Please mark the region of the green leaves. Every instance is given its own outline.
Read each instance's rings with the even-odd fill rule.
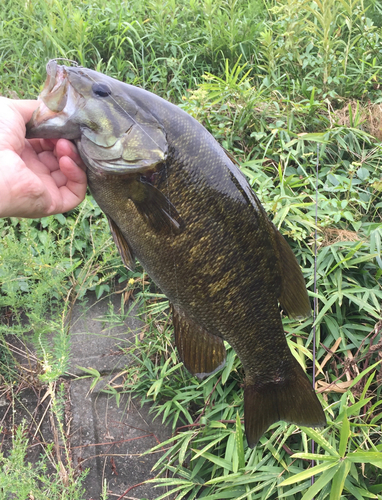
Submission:
[[[78,475],[74,478],[72,474],[67,474],[63,465],[61,470],[53,468],[53,472],[47,475],[47,459],[42,455],[41,459],[34,464],[30,463],[28,453],[29,443],[26,430],[27,426],[26,422],[22,422],[20,426],[15,426],[14,434],[14,439],[12,439],[12,447],[5,456],[0,452],[0,470],[1,498],[35,498],[41,500],[61,500],[65,498],[72,500],[80,500],[84,498],[85,492],[83,487],[84,475]],[[62,481],[63,470],[65,470],[66,480]]]
[[[241,421],[238,412],[236,415],[236,422],[235,443],[236,453],[234,454],[233,467],[233,472],[237,472],[239,469],[243,469],[245,465],[244,447],[244,443],[242,427]]]
[[[356,451],[348,452],[349,440],[351,437],[351,425],[346,413],[355,414],[354,405],[348,409],[345,408],[342,414],[339,436],[338,450],[330,444],[328,440],[322,435],[328,431],[318,432],[316,430],[302,427],[301,430],[307,434],[321,448],[326,451],[326,454],[300,453],[293,454],[293,457],[322,463],[284,480],[280,485],[280,487],[289,485],[320,475],[319,479],[316,478],[313,485],[309,488],[303,496],[301,500],[310,500],[322,490],[327,484],[331,482],[330,495],[330,500],[340,500],[352,463],[371,464],[378,468],[382,468],[382,458],[380,452],[368,451]],[[378,498],[371,494],[370,498]],[[363,404],[368,403],[364,399]]]
[[[350,435],[350,424],[345,411],[344,416],[342,420],[342,427],[340,433],[339,454],[342,459],[345,455],[345,454],[347,447],[348,442]]]

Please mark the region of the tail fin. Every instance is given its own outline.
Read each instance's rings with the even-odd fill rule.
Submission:
[[[307,377],[297,361],[293,358],[294,363],[283,381],[260,381],[252,385],[246,385],[244,392],[244,406],[245,428],[248,445],[253,448],[270,425],[281,420],[303,426],[316,427],[326,426],[326,419],[320,403]]]

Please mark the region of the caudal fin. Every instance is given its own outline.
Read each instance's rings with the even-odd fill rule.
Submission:
[[[321,405],[307,377],[297,361],[293,358],[294,363],[284,381],[260,381],[252,385],[246,385],[244,392],[244,406],[245,428],[248,445],[252,448],[256,445],[263,433],[274,423],[281,420],[303,426],[318,427],[326,425],[326,419]]]

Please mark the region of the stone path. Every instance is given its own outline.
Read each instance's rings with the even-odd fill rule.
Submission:
[[[133,361],[129,356],[121,355],[120,347],[134,341],[143,324],[134,312],[120,325],[114,327],[102,319],[109,313],[111,308],[118,314],[120,297],[116,295],[111,303],[108,299],[96,301],[94,297],[88,298],[88,303],[76,305],[73,312],[71,332],[72,343],[71,350],[72,354],[66,391],[70,430],[70,442],[73,464],[83,470],[90,469],[84,483],[86,491],[86,500],[99,500],[102,495],[102,490],[105,480],[109,499],[117,499],[128,490],[124,499],[153,499],[164,492],[150,484],[140,484],[153,477],[151,470],[160,455],[154,454],[142,456],[142,453],[168,438],[171,433],[161,423],[160,419],[153,421],[148,405],[141,408],[139,400],[123,394],[118,407],[114,396],[101,391],[108,382]],[[36,422],[44,410],[43,404],[36,412],[33,408],[39,396],[32,389],[23,393],[24,402],[17,411],[20,418],[23,413],[29,419],[34,410]],[[93,378],[76,378],[85,374],[80,367],[93,368],[102,375],[94,388],[90,389]],[[52,442],[52,431],[48,422],[44,422],[40,430],[46,442]],[[8,406],[0,399],[0,422]],[[33,449],[29,458],[33,461]]]

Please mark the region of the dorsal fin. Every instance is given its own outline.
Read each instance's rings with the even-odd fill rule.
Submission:
[[[276,238],[276,243],[278,250],[281,267],[281,291],[278,299],[290,318],[301,319],[311,316],[311,307],[305,284],[305,281],[300,267],[292,250],[284,238],[272,223]]]

